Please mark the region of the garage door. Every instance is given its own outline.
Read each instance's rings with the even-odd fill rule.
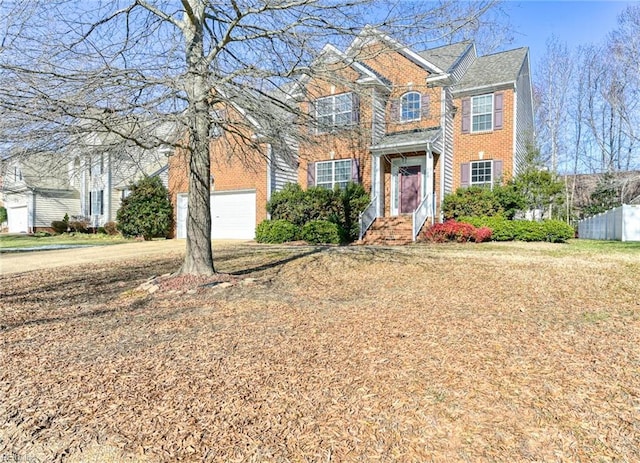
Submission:
[[[216,192],[211,195],[212,239],[251,239],[255,238],[256,214],[256,195],[255,190],[247,191]],[[188,204],[187,195],[179,195],[177,203],[177,232],[178,238],[185,238]]]
[[[27,233],[28,229],[28,213],[27,206],[20,207],[7,207],[8,229],[10,233]]]

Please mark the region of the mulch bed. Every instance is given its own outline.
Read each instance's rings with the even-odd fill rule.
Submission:
[[[223,274],[210,278],[174,277],[167,274],[179,267],[175,259],[132,261],[116,266],[87,266],[68,272],[34,272],[0,279],[0,457],[32,461],[272,462],[415,461],[584,461],[623,462],[640,460],[640,263],[615,255],[550,257],[554,247],[512,249],[488,245],[379,248],[235,247],[216,255]],[[158,287],[152,292],[138,289],[147,282]]]

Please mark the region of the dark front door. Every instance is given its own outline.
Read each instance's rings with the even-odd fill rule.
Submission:
[[[400,189],[400,214],[413,213],[420,203],[421,195],[421,166],[410,166],[400,167],[399,171]]]

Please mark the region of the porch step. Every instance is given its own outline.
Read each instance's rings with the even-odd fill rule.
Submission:
[[[370,245],[405,245],[413,242],[412,231],[412,216],[394,216],[392,217],[380,217],[376,219],[361,241],[361,244]]]

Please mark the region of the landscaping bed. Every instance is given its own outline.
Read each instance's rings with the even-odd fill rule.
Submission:
[[[216,251],[216,263],[224,285],[205,280],[171,280],[166,274],[178,268],[180,257],[154,257],[72,268],[65,272],[39,271],[0,277],[0,456],[25,461],[161,461],[336,461],[639,461],[640,431],[640,261],[635,249],[522,243],[417,245],[399,248],[236,245]]]

